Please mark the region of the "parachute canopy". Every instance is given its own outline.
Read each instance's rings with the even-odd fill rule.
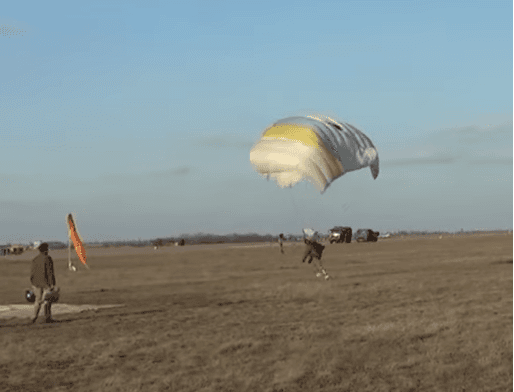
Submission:
[[[322,194],[332,182],[346,173],[366,167],[370,167],[373,178],[376,179],[379,173],[379,163],[378,152],[370,139],[362,132],[350,124],[338,122],[327,117],[315,116],[291,117],[280,120],[265,130],[260,140],[252,149],[250,153],[250,160],[255,169],[259,173],[275,180],[280,187],[291,187],[303,179],[308,179]]]

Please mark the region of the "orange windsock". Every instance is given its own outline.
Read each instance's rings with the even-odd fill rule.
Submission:
[[[69,236],[74,245],[75,250],[80,260],[83,264],[87,266],[86,261],[86,254],[84,246],[81,238],[76,228],[76,226],[72,216],[72,214],[68,214],[66,221],[67,221],[68,228],[69,232]]]

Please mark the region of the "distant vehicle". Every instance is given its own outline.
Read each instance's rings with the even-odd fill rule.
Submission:
[[[351,243],[352,233],[352,227],[347,227],[337,226],[331,229],[330,230],[329,241],[331,244],[334,243]]]
[[[379,232],[378,231],[374,231],[370,229],[358,229],[355,234],[355,238],[357,242],[377,242],[379,234]]]
[[[385,233],[381,235],[380,234],[379,238],[389,238],[391,237],[391,233]]]
[[[10,254],[10,246],[8,245],[1,245],[0,248],[0,255],[5,256]]]
[[[9,250],[11,255],[21,255],[23,252],[24,251],[24,247],[21,245],[15,244],[17,245],[11,245]]]

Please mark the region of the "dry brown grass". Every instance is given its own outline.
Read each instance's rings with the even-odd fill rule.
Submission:
[[[0,391],[19,391],[345,391],[512,391],[512,235],[491,235],[385,241],[367,244],[340,244],[327,246],[323,262],[334,279],[327,282],[315,279],[311,266],[300,263],[302,247],[288,246],[285,255],[280,254],[277,247],[237,248],[222,246],[149,249],[92,249],[89,255],[91,270],[72,273],[66,270],[66,251],[53,252],[63,303],[127,304],[122,308],[59,316],[60,323],[53,325],[29,325],[27,320],[0,320]],[[27,283],[30,255],[0,261],[0,304],[19,303]]]

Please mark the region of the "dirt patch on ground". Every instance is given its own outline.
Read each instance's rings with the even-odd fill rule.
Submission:
[[[0,319],[14,318],[25,318],[32,317],[34,309],[34,305],[30,304],[13,304],[11,305],[0,305]],[[124,305],[83,305],[61,304],[57,303],[57,304],[52,305],[52,315],[73,313],[77,313],[94,310],[116,307],[122,306]]]

